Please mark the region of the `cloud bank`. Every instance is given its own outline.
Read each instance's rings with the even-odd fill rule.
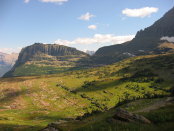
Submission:
[[[171,37],[165,36],[160,38],[162,39],[160,40],[167,40],[169,42],[174,42],[174,37]]]
[[[142,7],[144,8],[135,9],[131,9],[127,8],[123,10],[122,9],[122,14],[123,14],[129,17],[139,17],[143,18],[149,16],[151,16],[152,13],[154,13],[158,12],[159,9],[154,7]]]
[[[125,42],[128,41],[132,40],[135,36],[135,35],[119,36],[118,36],[111,34],[95,34],[93,37],[89,38],[78,38],[72,41],[64,40],[59,39],[54,42],[57,44],[69,46],[77,44],[85,45],[96,44],[102,44],[106,43],[113,44],[120,44]]]
[[[72,40],[73,41],[59,39],[54,42],[56,44],[58,44],[68,46],[76,47],[77,45],[81,45],[82,49],[83,50],[84,50],[84,46],[89,47],[93,46],[93,44],[97,44],[99,47],[104,46],[101,44],[109,44],[107,45],[116,44],[120,44],[125,42],[128,41],[132,40],[135,36],[135,35],[118,36],[117,36],[113,34],[95,34],[93,37],[79,38]],[[22,48],[20,47],[16,48],[0,48],[0,52],[9,54],[14,53],[18,53],[20,52]]]

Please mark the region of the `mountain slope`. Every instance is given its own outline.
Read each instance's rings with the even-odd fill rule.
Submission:
[[[61,72],[67,70],[68,70],[71,68],[76,68],[81,64],[80,61],[81,58],[89,56],[85,53],[74,48],[69,47],[61,45],[52,44],[48,44],[36,43],[32,45],[24,48],[23,48],[19,55],[18,59],[15,64],[11,71],[10,71],[4,75],[4,77],[15,76],[35,75],[50,74]]]
[[[0,77],[5,73],[10,70],[15,63],[16,59],[17,61],[18,54],[16,53],[9,54],[3,53],[0,52]]]
[[[160,40],[162,37],[166,36],[170,37],[174,36],[174,8],[173,8],[167,12],[162,18],[157,21],[151,26],[140,31],[138,31],[135,37],[132,41],[117,45],[114,45],[100,48],[97,52],[96,52],[94,57],[90,57],[93,59],[94,63],[95,61],[101,64],[109,64],[114,62],[119,61],[125,58],[145,54],[149,54],[153,53],[154,50],[158,49],[158,47],[161,43],[165,42]],[[109,58],[110,56],[110,60]]]
[[[114,64],[97,68],[66,72],[52,75],[42,76],[19,77],[9,78],[4,78],[0,79],[0,124],[1,129],[6,129],[7,127],[17,129],[30,130],[34,131],[42,128],[51,122],[62,120],[68,121],[77,118],[81,118],[85,114],[87,116],[93,112],[102,111],[106,111],[120,104],[122,104],[128,101],[132,101],[137,99],[162,97],[171,95],[173,90],[174,68],[174,54],[168,54],[164,55],[154,55],[134,57]],[[68,128],[79,127],[77,125]]]

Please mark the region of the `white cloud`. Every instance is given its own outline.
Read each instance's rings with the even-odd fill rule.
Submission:
[[[162,39],[160,40],[167,40],[169,42],[174,42],[174,37],[171,37],[165,36],[160,38]]]
[[[14,53],[19,53],[20,52],[22,48],[20,47],[16,48],[0,48],[0,52],[9,54]]]
[[[86,14],[81,15],[78,19],[86,21],[89,21],[92,17],[96,17],[94,15],[89,13],[88,11]]]
[[[24,3],[29,3],[31,1],[29,0],[24,0]]]
[[[125,8],[127,9],[122,10],[122,14],[123,14],[129,17],[139,17],[143,18],[147,16],[149,16],[153,13],[155,13],[160,9],[153,7],[142,7],[144,8],[135,9],[131,9]]]
[[[90,25],[89,24],[88,29],[95,30],[97,29],[97,26],[95,25]]]
[[[57,44],[64,45],[68,46],[78,44],[84,45],[83,44],[87,45],[92,44],[103,44],[107,43],[112,44],[120,44],[125,42],[128,41],[132,40],[135,36],[135,35],[119,36],[118,36],[111,34],[96,34],[91,38],[78,38],[72,41],[64,40],[59,39],[54,42]]]

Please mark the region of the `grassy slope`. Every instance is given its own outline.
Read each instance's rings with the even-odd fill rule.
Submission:
[[[15,66],[14,70],[10,71],[11,72],[6,73],[5,77],[14,76],[37,76],[49,74],[55,74],[71,70],[79,69],[79,67],[81,64],[80,60],[85,57],[87,56],[85,55],[78,55],[60,56],[53,56],[42,54],[38,54],[40,55],[36,55],[30,60],[23,64],[18,65],[20,66]]]
[[[115,64],[98,68],[68,72],[55,75],[39,76],[8,78],[0,79],[0,126],[2,130],[8,129],[35,130],[42,128],[51,122],[61,119],[70,119],[78,117],[76,116],[81,116],[86,113],[90,113],[94,111],[105,111],[116,106],[117,104],[126,102],[128,100],[133,100],[143,98],[149,98],[160,97],[170,95],[170,90],[173,86],[174,70],[174,57],[173,53],[168,55],[154,56],[145,56],[128,59]]]

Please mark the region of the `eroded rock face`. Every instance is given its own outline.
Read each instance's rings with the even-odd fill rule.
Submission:
[[[78,55],[85,55],[87,54],[74,48],[69,47],[61,45],[55,44],[48,44],[36,43],[32,45],[27,47],[23,48],[19,55],[19,57],[17,63],[18,64],[22,64],[29,60],[32,60],[33,58],[38,56],[41,55],[45,54],[51,56],[61,56]]]
[[[117,108],[117,111],[115,115],[113,117],[114,119],[127,122],[139,122],[147,124],[150,124],[152,122],[150,121],[146,118],[143,116],[132,113],[129,112],[123,109],[119,108],[118,110]]]

